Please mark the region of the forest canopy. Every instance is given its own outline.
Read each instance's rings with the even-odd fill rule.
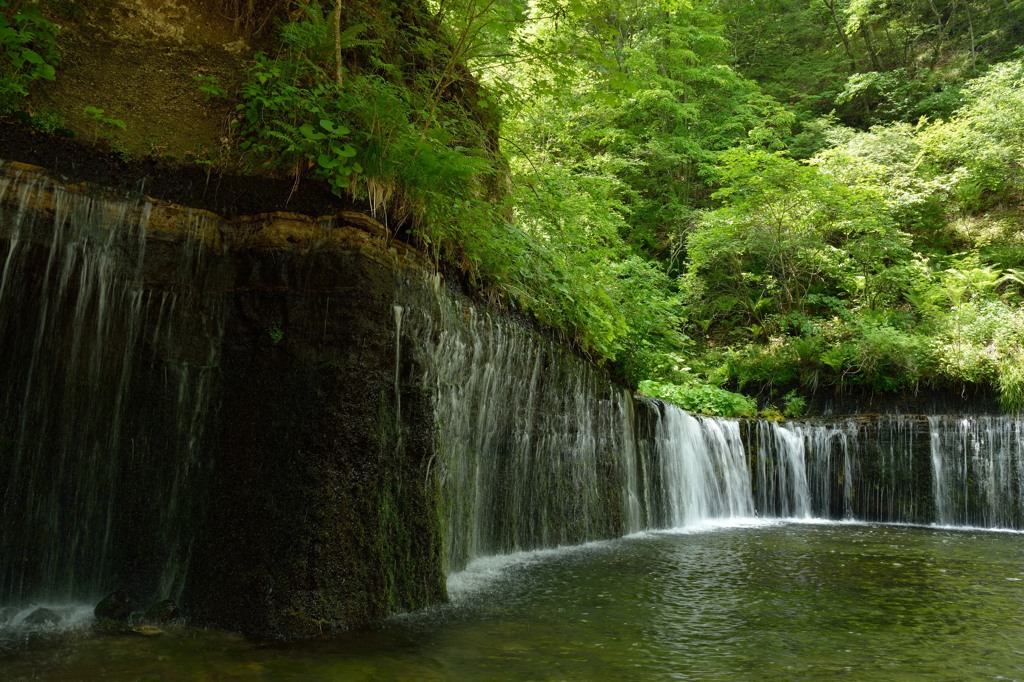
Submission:
[[[232,140],[247,168],[328,183],[338,195],[368,202],[446,265],[459,269],[472,285],[556,330],[598,361],[612,363],[640,390],[709,415],[798,415],[817,392],[889,392],[974,385],[993,387],[1006,410],[1024,409],[1024,53],[1024,3],[1019,0],[724,0],[383,0],[222,2],[240,26],[271,33],[267,49],[255,55],[237,92],[207,78],[197,85],[209,96],[230,102],[235,112]],[[0,0],[0,92],[8,93],[8,111],[30,95],[32,81],[54,77],[54,33],[33,4]]]

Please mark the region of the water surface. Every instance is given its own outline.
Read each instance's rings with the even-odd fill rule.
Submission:
[[[1024,679],[1024,538],[1021,534],[930,528],[836,524],[752,524],[686,532],[647,534],[582,547],[478,560],[451,580],[452,605],[394,619],[381,630],[298,644],[258,644],[230,634],[181,628],[154,639],[76,635],[58,645],[41,639],[0,657],[0,680],[651,680],[915,680]]]

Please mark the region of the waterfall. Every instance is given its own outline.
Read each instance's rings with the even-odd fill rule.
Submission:
[[[760,420],[752,428],[755,434],[752,441],[757,509],[759,514],[771,516],[811,516],[876,521],[1004,528],[1024,528],[1024,421],[1018,416],[930,416],[926,418],[885,414],[875,418],[826,423],[799,422],[782,425]]]
[[[410,335],[422,382],[434,396],[438,461],[434,469],[439,480],[447,569],[454,572],[478,556],[577,543],[638,530],[641,512],[632,423],[632,399],[626,391],[612,386],[597,368],[580,360],[557,343],[512,322],[481,313],[434,281],[435,299],[406,305],[405,332]]]
[[[188,522],[199,491],[194,474],[202,465],[203,437],[218,357],[222,316],[215,302],[198,302],[194,285],[203,254],[187,239],[181,255],[184,283],[146,288],[147,227],[151,209],[149,202],[111,200],[69,192],[38,177],[21,182],[16,174],[0,178],[0,206],[0,233],[6,253],[0,254],[0,338],[5,339],[0,365],[0,477],[4,495],[0,507],[0,601],[90,599],[119,584],[136,584],[162,596],[173,596],[181,587],[189,552]],[[194,215],[192,228],[201,229],[203,218]]]
[[[675,528],[688,526],[711,519],[754,516],[754,505],[751,493],[751,481],[738,424],[734,421],[709,418],[696,418],[671,405],[659,404],[653,406],[655,424],[653,437],[654,443],[647,456],[655,461],[647,463],[647,488],[652,491],[649,528]]]
[[[660,401],[635,397],[600,367],[525,321],[475,303],[433,274],[413,255],[377,245],[371,232],[345,233],[336,251],[316,252],[326,231],[287,257],[294,267],[278,273],[274,238],[244,252],[261,221],[231,224],[206,213],[139,200],[116,200],[62,188],[41,176],[3,168],[0,174],[0,570],[0,604],[22,608],[32,601],[88,600],[124,586],[141,599],[173,597],[218,569],[218,517],[203,515],[211,497],[248,515],[252,506],[276,523],[280,548],[294,540],[288,498],[292,474],[316,493],[301,521],[311,546],[292,592],[312,595],[308,576],[340,576],[361,582],[353,591],[382,589],[390,595],[380,610],[432,603],[444,590],[437,578],[483,556],[569,545],[649,530],[686,527],[721,518],[813,518],[1024,529],[1024,420],[1019,416],[878,416],[780,423],[695,417]],[[260,459],[231,446],[250,423],[237,417],[265,408],[274,440]],[[213,430],[222,397],[245,394],[229,437]],[[267,564],[244,578],[264,586],[266,566],[274,568],[273,587],[288,581],[276,552],[253,555]],[[285,320],[289,342],[264,337],[268,318]],[[253,524],[238,541],[256,546],[267,525]],[[225,259],[220,238],[238,236],[239,254]],[[334,519],[334,536],[310,527],[312,517]],[[220,381],[222,348],[228,351],[232,382]],[[336,335],[352,318],[367,324],[352,336]],[[369,578],[360,574],[366,556],[380,569]],[[347,265],[373,261],[365,277]],[[287,374],[288,390],[275,391],[277,379]],[[387,588],[370,583],[382,575]]]
[[[752,428],[753,467],[756,473],[755,484],[758,513],[765,516],[834,518],[897,522],[925,522],[918,492],[921,466],[915,466],[915,435],[921,420],[891,415],[869,420],[844,420],[827,423],[800,421],[783,424],[759,420]]]
[[[650,529],[682,527],[710,519],[752,517],[755,509],[740,427],[736,421],[694,417],[674,406],[656,401],[635,402],[629,393],[610,384],[603,372],[557,343],[517,323],[483,313],[432,278],[432,300],[402,300],[402,333],[407,334],[421,383],[433,395],[438,462],[431,467],[437,478],[447,571],[452,572],[481,556],[573,544]]]
[[[897,415],[883,415],[874,422],[873,435],[865,432],[862,439],[857,434],[868,429],[866,423],[854,430],[847,445],[845,458],[858,463],[850,473],[848,495],[855,496],[857,505],[852,516],[887,522],[923,523],[932,521],[931,511],[927,507],[927,492],[930,474],[927,462],[918,455],[926,440],[922,431],[923,424],[920,419]],[[853,489],[855,481],[859,487]]]
[[[811,502],[807,471],[808,459],[812,459],[822,469],[821,454],[826,451],[811,448],[811,456],[807,455],[807,430],[760,420],[756,426],[756,463],[758,499],[758,512],[764,516],[791,518],[805,518],[811,516]]]
[[[929,420],[933,487],[937,522],[944,525],[964,525],[1003,528],[1024,528],[1024,419],[1006,416],[953,417],[949,416],[931,416]]]
[[[1011,417],[957,420],[891,415],[833,421],[751,422],[695,417],[661,401],[637,400],[611,386],[598,369],[540,334],[521,325],[483,313],[433,280],[434,299],[402,302],[403,317],[396,319],[396,330],[406,335],[420,378],[433,398],[438,453],[435,472],[447,572],[457,571],[477,557],[571,544],[645,530],[693,526],[708,520],[753,517],[796,519],[817,518],[912,523],[942,522],[1008,526],[1020,522],[1019,491],[1024,480],[1019,421]],[[937,493],[950,490],[970,501],[971,514],[951,515],[956,503]],[[922,447],[931,442],[931,459],[922,459]]]
[[[401,341],[402,319],[404,308],[399,305],[394,305],[393,309],[395,324],[395,346],[394,379],[395,422],[396,444],[396,452],[401,452],[402,448],[402,434],[403,430],[401,404],[400,376],[401,368]]]

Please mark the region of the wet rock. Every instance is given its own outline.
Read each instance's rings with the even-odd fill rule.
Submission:
[[[44,607],[39,607],[27,616],[23,622],[29,625],[48,625],[55,624],[60,621],[60,616],[54,611]]]
[[[168,622],[180,618],[182,614],[177,604],[172,599],[165,599],[149,607],[144,613],[143,620],[150,622]]]
[[[96,606],[94,610],[95,617],[100,621],[108,620],[117,621],[127,621],[130,617],[132,612],[130,594],[124,589],[120,589],[103,598]]]

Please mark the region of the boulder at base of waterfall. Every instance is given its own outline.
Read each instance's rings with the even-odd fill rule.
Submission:
[[[103,598],[96,606],[94,610],[94,615],[98,621],[108,620],[115,621],[126,621],[130,618],[132,610],[131,605],[131,600],[127,590],[120,589]]]
[[[177,604],[172,599],[165,599],[149,607],[144,613],[143,620],[150,622],[168,622],[180,618],[182,614]]]
[[[59,622],[60,616],[52,610],[41,606],[33,611],[24,619],[24,623],[30,625],[50,625]]]

